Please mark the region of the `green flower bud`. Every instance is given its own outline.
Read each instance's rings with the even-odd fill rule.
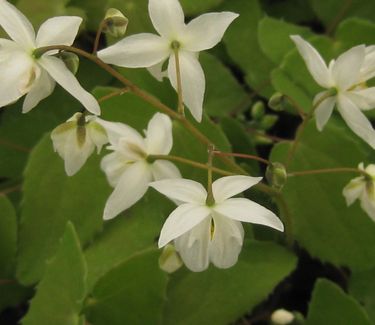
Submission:
[[[285,184],[287,179],[287,173],[284,165],[280,163],[276,162],[275,163],[271,163],[267,168],[266,173],[266,178],[269,184],[273,187],[278,190],[281,190]]]
[[[251,110],[251,114],[252,118],[256,120],[260,120],[264,117],[265,111],[265,106],[263,102],[262,101],[258,101],[252,106]]]
[[[179,269],[183,264],[183,263],[174,246],[170,244],[169,244],[164,247],[161,255],[159,258],[159,267],[164,271],[168,273],[173,273]]]
[[[111,8],[107,10],[104,20],[105,24],[104,25],[103,32],[108,34],[116,38],[122,37],[126,34],[128,23],[129,22],[128,18],[123,15],[120,11],[114,8]]]
[[[272,128],[275,125],[279,118],[277,115],[265,115],[260,122],[260,128],[264,130],[268,130]]]
[[[76,54],[69,52],[64,52],[59,52],[57,55],[57,57],[61,59],[70,72],[71,72],[75,75],[77,73],[79,66],[80,60],[79,62],[79,58]]]
[[[273,110],[277,112],[284,111],[287,103],[287,98],[282,94],[278,92],[274,94],[273,94],[268,103],[268,106]]]

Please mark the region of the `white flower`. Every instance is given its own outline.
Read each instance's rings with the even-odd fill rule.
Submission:
[[[13,41],[6,39],[0,39],[0,107],[7,105],[16,101],[23,95],[27,94],[23,104],[23,112],[26,113],[36,106],[39,102],[51,94],[55,86],[55,81],[59,84],[73,96],[79,100],[87,110],[94,114],[101,114],[99,105],[93,96],[83,89],[73,74],[68,70],[63,61],[54,56],[58,51],[51,51],[38,58],[34,54],[37,48],[54,45],[72,45],[82,21],[81,17],[56,17],[48,20],[42,24],[36,37],[33,27],[27,19],[16,7],[4,0],[0,0],[0,25]]]
[[[375,107],[375,87],[367,88],[364,83],[375,75],[375,57],[374,48],[361,45],[354,47],[340,55],[336,60],[332,60],[327,67],[323,59],[314,47],[299,36],[291,36],[306,64],[308,69],[315,80],[320,86],[329,90],[319,93],[314,100],[314,105],[319,103],[315,111],[316,121],[318,130],[322,130],[330,117],[336,104],[341,115],[347,124],[352,130],[355,133],[373,148],[375,148],[375,131],[370,122],[361,111],[371,109]]]
[[[130,36],[111,46],[99,52],[98,55],[104,62],[130,68],[146,67],[157,79],[161,80],[165,74],[162,70],[163,64],[169,57],[168,74],[172,86],[177,89],[176,69],[174,47],[178,47],[178,53],[182,83],[183,100],[197,121],[202,121],[202,108],[205,89],[205,76],[198,59],[198,52],[214,47],[221,39],[227,28],[238,15],[230,12],[212,13],[204,14],[194,19],[186,25],[184,21],[184,14],[180,4],[177,0],[149,0],[149,15],[156,30],[160,35],[145,33]]]
[[[101,124],[106,128],[111,146],[107,147],[115,152],[104,157],[100,166],[106,174],[109,182],[115,189],[107,200],[104,212],[104,219],[107,220],[113,218],[137,202],[146,192],[151,181],[167,178],[181,178],[180,172],[174,164],[165,160],[156,160],[151,163],[148,159],[148,155],[167,155],[171,150],[173,145],[172,128],[172,122],[168,116],[157,112],[149,122],[144,138],[134,129],[122,123],[111,123],[102,121]]]
[[[348,206],[352,205],[358,198],[361,203],[361,208],[369,215],[371,219],[375,221],[375,165],[371,164],[364,168],[364,164],[360,163],[358,167],[360,170],[364,171],[367,175],[360,176],[353,179],[347,184],[343,190],[343,194],[346,200]]]
[[[103,145],[108,142],[106,131],[101,125],[96,122],[96,116],[86,116],[81,113],[77,113],[65,123],[60,125],[52,131],[51,138],[53,142],[54,150],[64,159],[65,165],[65,170],[68,176],[71,176],[78,172],[85,163],[96,147],[98,152],[99,153]]]
[[[169,216],[162,228],[158,244],[159,248],[164,246],[173,240],[176,248],[188,268],[196,272],[205,270],[208,266],[210,261],[219,268],[229,268],[236,263],[243,244],[244,232],[241,222],[247,222],[269,226],[283,232],[283,224],[273,212],[246,198],[230,198],[258,183],[262,178],[243,176],[228,176],[216,180],[212,185],[213,195],[215,203],[211,205],[206,204],[207,192],[200,183],[186,179],[164,180],[151,183],[150,186],[173,200],[177,200],[180,204]]]

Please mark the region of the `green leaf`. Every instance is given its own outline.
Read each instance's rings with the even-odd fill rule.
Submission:
[[[88,320],[94,324],[99,325],[148,324],[161,324],[162,308],[165,301],[165,294],[167,282],[167,274],[160,270],[158,263],[160,253],[157,249],[153,249],[148,252],[140,254],[119,265],[114,269],[101,278],[95,287],[90,301],[93,306],[88,308]]]
[[[34,149],[30,157],[25,173],[24,193],[19,238],[18,266],[17,273],[18,277],[22,283],[27,284],[35,283],[41,278],[47,259],[53,256],[58,245],[58,240],[63,234],[67,220],[72,221],[83,244],[89,242],[102,226],[102,215],[105,202],[109,194],[109,187],[104,175],[100,170],[98,158],[94,153],[79,173],[72,177],[66,176],[63,165],[63,160],[53,151],[51,138],[47,134]]]
[[[151,247],[155,247],[155,240],[159,235],[163,222],[166,217],[173,209],[174,204],[151,189],[144,198],[122,215],[109,222],[105,223],[104,229],[101,235],[97,237],[94,243],[86,249],[85,256],[88,267],[88,288],[92,288],[99,279],[112,269],[118,265],[129,259],[134,255]]]
[[[81,250],[79,239],[72,223],[69,222],[60,243],[55,256],[49,262],[46,268],[45,273],[41,281],[38,285],[36,294],[31,302],[29,311],[21,323],[24,325],[38,325],[43,324],[66,325],[80,325],[80,314],[86,294],[86,288],[85,284],[86,274],[86,265]]]
[[[255,90],[262,95],[267,96],[271,96],[273,92],[269,78],[269,73],[274,66],[270,60],[264,55],[260,48],[258,41],[258,23],[263,15],[261,9],[257,0],[249,0],[245,1],[239,0],[232,0],[224,2],[221,9],[240,13],[240,15],[231,25],[224,36],[223,40],[230,56],[233,60],[242,70],[245,74],[247,83]]]
[[[200,56],[200,61],[205,72],[207,87],[205,95],[204,107],[204,111],[209,115],[216,117],[226,116],[235,111],[236,112],[243,110],[249,104],[251,100],[242,87],[227,68],[214,56],[203,52]]]
[[[167,325],[194,324],[209,324],[226,325],[233,322],[252,309],[269,295],[277,284],[291,272],[296,267],[296,258],[289,252],[273,243],[257,242],[246,242],[238,262],[234,267],[224,270],[211,267],[206,272],[196,273],[181,271],[174,274],[170,281],[167,294],[168,298],[165,310],[163,324]]]
[[[311,32],[308,28],[299,26],[280,20],[269,17],[264,17],[259,23],[258,29],[258,33],[259,43],[262,50],[272,62],[276,64],[280,64],[285,55],[296,46],[294,44],[290,39],[290,35],[299,35],[304,38],[312,36]]]
[[[331,325],[335,324],[346,325],[372,325],[367,315],[363,309],[356,300],[343,292],[341,288],[329,281],[324,279],[319,279],[316,284],[312,295],[312,299],[309,306],[309,310],[306,322],[306,325]]]
[[[335,34],[335,38],[341,46],[347,49],[354,46],[361,44],[371,45],[371,44],[375,43],[375,23],[371,21],[357,18],[349,18],[341,23],[338,27]]]
[[[312,256],[318,258],[324,262],[329,262],[340,267],[344,265],[357,270],[371,267],[375,265],[375,249],[373,243],[375,239],[375,224],[359,207],[358,203],[347,208],[342,192],[345,185],[352,179],[358,175],[354,173],[335,173],[331,174],[308,175],[289,177],[283,190],[283,194],[288,204],[292,219],[294,237]],[[359,139],[352,133],[340,118],[336,120],[333,116],[322,132],[317,131],[314,120],[310,122],[304,132],[293,160],[289,167],[289,172],[327,168],[348,167],[356,167],[362,161],[366,162],[367,158],[372,152],[370,147]],[[285,162],[290,147],[289,143],[282,143],[275,146],[271,155],[272,162]]]
[[[352,295],[363,305],[367,312],[373,323],[375,323],[375,268],[373,268],[366,270],[352,273],[349,282],[349,291],[351,295]]]
[[[180,2],[184,10],[186,16],[196,15],[203,12],[210,10],[215,7],[224,2],[224,0],[207,0],[203,1],[199,0],[180,0]]]

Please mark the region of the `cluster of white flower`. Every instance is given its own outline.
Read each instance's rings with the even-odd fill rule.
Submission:
[[[201,271],[207,268],[210,262],[221,268],[228,268],[236,263],[244,240],[244,232],[241,222],[265,225],[283,232],[283,224],[273,212],[245,198],[231,198],[261,181],[260,177],[240,176],[228,176],[215,180],[206,190],[200,183],[182,178],[178,169],[172,162],[156,157],[170,154],[173,145],[172,121],[167,115],[158,113],[150,120],[144,137],[128,125],[99,119],[100,107],[95,98],[81,87],[78,81],[59,56],[53,45],[71,45],[76,37],[81,21],[80,17],[58,17],[47,20],[40,28],[36,37],[33,28],[25,16],[6,0],[0,0],[0,24],[12,40],[0,39],[0,106],[8,105],[26,94],[22,112],[28,112],[53,91],[56,82],[81,102],[88,112],[78,113],[54,130],[51,135],[55,149],[64,160],[66,173],[70,176],[79,171],[96,147],[98,151],[109,142],[107,149],[113,151],[103,158],[101,166],[114,190],[107,201],[104,211],[104,220],[113,218],[139,201],[150,186],[174,201],[178,206],[168,217],[161,231],[159,248],[173,242],[187,267],[194,271]],[[149,15],[158,35],[144,33],[127,37],[115,44],[98,52],[98,58],[108,64],[132,68],[147,67],[151,74],[159,80],[168,77],[172,85],[180,94],[184,103],[198,122],[202,120],[205,77],[198,59],[199,52],[214,47],[221,39],[227,28],[238,15],[230,12],[211,13],[202,15],[185,24],[184,14],[178,0],[149,0]],[[318,84],[327,90],[317,95],[314,101],[317,126],[321,131],[329,118],[336,102],[343,119],[356,134],[375,148],[375,131],[361,111],[375,106],[375,88],[366,88],[365,82],[375,75],[375,47],[358,46],[346,52],[327,66],[316,50],[299,36],[292,36],[312,75]],[[373,178],[358,177],[343,190],[349,205],[360,196],[365,210],[374,218],[375,204]],[[167,71],[163,71],[165,60],[169,60]],[[372,166],[368,174],[374,174]]]

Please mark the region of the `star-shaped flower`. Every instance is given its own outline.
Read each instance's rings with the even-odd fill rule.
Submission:
[[[183,100],[197,121],[202,121],[202,110],[205,88],[205,76],[198,59],[198,52],[214,47],[221,39],[227,28],[238,15],[230,12],[210,13],[201,15],[185,25],[183,11],[180,4],[177,0],[149,0],[149,15],[156,30],[160,35],[145,33],[130,36],[99,52],[98,56],[105,62],[123,67],[135,68],[146,67],[157,79],[161,80],[165,74],[162,70],[164,62],[169,58],[168,69],[168,76],[173,87],[177,90],[177,85],[175,51],[177,48],[181,75]]]
[[[124,124],[101,121],[101,125],[103,125],[108,133],[110,146],[107,148],[114,151],[102,159],[101,167],[106,174],[109,182],[115,189],[107,200],[104,212],[104,220],[111,219],[137,202],[146,192],[151,181],[167,178],[181,178],[180,172],[174,164],[165,160],[161,160],[149,161],[148,157],[151,155],[167,155],[171,150],[173,145],[172,128],[172,122],[168,116],[157,112],[149,122],[144,138],[134,129]]]
[[[151,183],[150,186],[166,196],[180,203],[178,207],[170,214],[161,231],[158,246],[162,247],[173,240],[176,248],[188,268],[197,272],[205,270],[208,266],[210,261],[219,268],[229,268],[236,263],[243,244],[244,232],[241,222],[246,222],[265,225],[283,232],[283,224],[273,212],[246,198],[231,198],[256,184],[263,178],[243,176],[228,176],[216,180],[212,185],[214,204],[206,204],[208,194],[206,190],[200,183],[186,179],[162,180]]]
[[[56,17],[48,20],[42,24],[36,37],[33,27],[27,19],[16,7],[4,0],[0,0],[0,25],[6,32],[12,40],[0,39],[0,107],[7,105],[16,101],[21,97],[26,95],[23,105],[23,112],[26,113],[36,106],[42,100],[51,94],[55,87],[55,81],[59,84],[73,96],[80,101],[87,110],[94,114],[100,114],[100,108],[98,103],[92,95],[83,89],[73,74],[68,70],[63,61],[54,56],[58,51],[50,51],[38,57],[34,54],[37,48],[55,45],[72,45],[82,21],[81,17]]]
[[[71,176],[78,172],[96,148],[99,153],[103,145],[105,145],[108,141],[107,135],[105,129],[98,123],[95,116],[86,116],[81,113],[77,113],[65,123],[60,125],[52,131],[51,138],[53,142],[54,150],[64,159],[65,165],[65,170],[68,176]]]
[[[367,175],[360,176],[353,179],[347,184],[343,190],[343,194],[346,200],[348,206],[352,205],[358,198],[361,203],[361,207],[370,217],[375,222],[375,165],[371,164],[364,168],[364,164],[360,163],[358,167],[360,170],[364,171]]]
[[[375,107],[375,87],[367,88],[365,82],[374,76],[375,69],[373,63],[375,63],[375,59],[372,46],[367,48],[363,45],[354,47],[340,55],[336,60],[332,60],[327,67],[323,59],[314,47],[299,36],[291,36],[306,64],[309,71],[316,82],[323,88],[329,89],[316,95],[313,104],[318,106],[315,111],[316,121],[318,130],[322,130],[332,113],[335,105],[343,118],[352,131],[365,141],[373,148],[375,148],[375,131],[370,122],[360,110],[370,110]]]

